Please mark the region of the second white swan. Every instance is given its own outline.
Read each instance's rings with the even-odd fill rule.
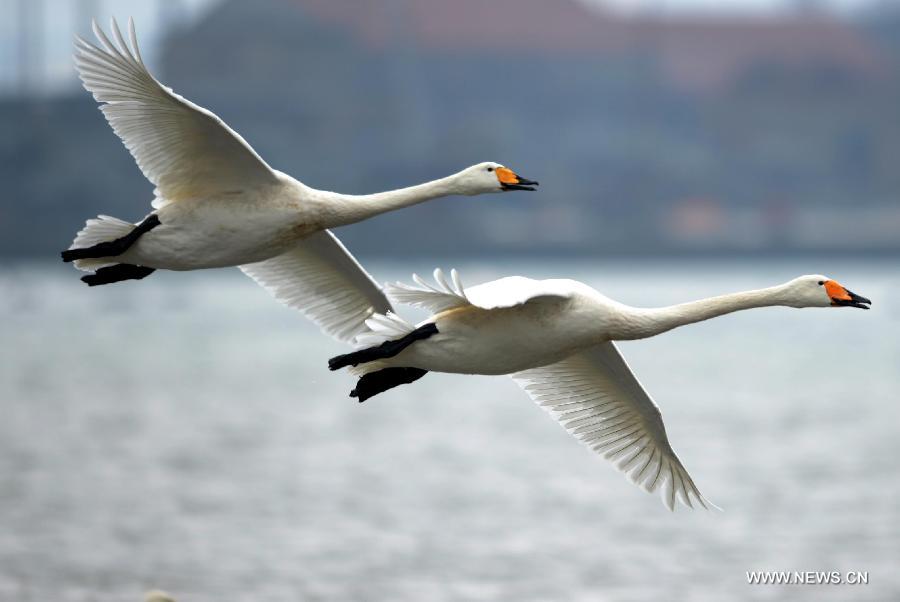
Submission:
[[[633,482],[651,492],[662,486],[664,502],[671,511],[677,499],[690,508],[692,498],[704,507],[708,505],[669,443],[659,409],[628,367],[613,341],[648,338],[685,325],[741,310],[768,306],[809,307],[854,307],[867,309],[871,302],[823,275],[806,275],[774,287],[730,294],[662,308],[636,308],[614,301],[579,281],[561,279],[539,280],[511,276],[465,289],[454,269],[449,283],[440,270],[435,270],[435,287],[413,275],[418,286],[390,285],[385,290],[394,301],[428,309],[433,315],[415,327],[394,314],[375,315],[366,322],[370,329],[356,337],[363,349],[330,359],[331,370],[347,367],[361,377],[351,394],[361,402],[392,387],[413,382],[430,371],[467,374],[511,375],[537,403],[549,411],[573,436],[614,462]]]

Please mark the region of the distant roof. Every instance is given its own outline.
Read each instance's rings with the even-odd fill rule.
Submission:
[[[415,42],[418,48],[462,53],[492,51],[524,53],[566,52],[579,53],[590,51],[606,54],[629,52],[651,53],[660,58],[665,71],[674,82],[695,89],[713,88],[726,83],[754,63],[772,63],[801,67],[813,64],[836,67],[869,78],[880,72],[879,52],[850,25],[818,14],[770,17],[684,16],[665,18],[642,16],[629,17],[589,7],[576,0],[330,0],[289,0],[316,17],[351,30],[360,41],[373,47],[383,47],[398,39]]]
[[[574,51],[621,46],[625,39],[613,24],[579,2],[567,0],[427,0],[290,0],[320,17],[353,28],[361,38],[372,44],[383,45],[400,35],[414,38],[419,44],[435,49],[465,50],[508,49]],[[606,37],[608,33],[616,34],[613,39]]]
[[[635,38],[647,42],[656,40],[664,67],[671,79],[691,88],[714,88],[727,83],[737,74],[756,64],[773,64],[798,68],[814,66],[841,69],[864,79],[877,78],[882,71],[881,55],[868,40],[848,24],[818,15],[798,16],[755,18],[722,17],[685,19],[666,21],[645,19],[634,23]]]

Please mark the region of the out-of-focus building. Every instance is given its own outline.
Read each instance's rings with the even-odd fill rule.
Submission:
[[[785,69],[831,69],[852,78],[872,78],[879,74],[879,56],[868,41],[851,28],[823,14],[803,14],[760,17],[708,15],[660,17],[639,14],[629,17],[591,8],[576,0],[548,3],[541,0],[497,0],[487,3],[476,0],[462,0],[450,3],[433,0],[397,0],[387,3],[361,0],[345,2],[322,0],[294,0],[295,5],[317,20],[351,31],[354,38],[373,51],[384,51],[400,43],[413,43],[418,50],[439,53],[537,53],[561,56],[588,54],[596,58],[644,56],[658,63],[664,76],[675,85],[692,92],[721,92],[739,82],[761,66],[779,66]]]
[[[900,199],[900,172],[894,165],[900,150],[900,55],[885,44],[888,34],[813,12],[774,17],[620,15],[571,0],[455,0],[224,0],[199,21],[168,36],[158,71],[169,86],[222,115],[276,167],[318,187],[359,193],[416,183],[483,160],[499,160],[543,182],[540,194],[444,200],[378,218],[343,234],[356,250],[391,252],[572,252],[668,252],[834,250],[835,238],[814,228],[824,215],[843,215],[845,235],[837,244],[847,249],[900,248],[900,239],[890,230]],[[83,214],[113,209],[93,199],[122,193],[106,188],[85,193]],[[114,198],[139,218],[146,194]],[[108,138],[97,114],[88,131]],[[121,176],[107,174],[99,180],[109,186]],[[884,217],[874,227],[871,214]]]

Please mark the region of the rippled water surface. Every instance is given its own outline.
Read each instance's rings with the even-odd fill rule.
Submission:
[[[875,302],[873,311],[770,308],[729,316],[621,348],[661,407],[673,445],[703,492],[726,512],[668,512],[657,497],[644,494],[564,432],[507,378],[433,375],[360,405],[347,397],[352,377],[327,372],[325,359],[344,350],[234,270],[186,274],[156,274],[142,282],[87,289],[70,270],[22,264],[0,269],[0,600],[136,602],[147,588],[166,588],[182,602],[336,600],[654,600],[900,600],[900,270],[895,262],[799,260],[788,262],[564,262],[458,266],[469,284],[507,274],[578,277],[624,303],[650,306],[772,284],[803,273],[824,271]],[[746,570],[869,571],[869,586],[748,586]],[[406,278],[411,270],[429,271],[432,262],[370,265],[378,280]]]

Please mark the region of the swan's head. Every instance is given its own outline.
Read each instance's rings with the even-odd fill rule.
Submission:
[[[539,182],[526,179],[519,176],[512,170],[500,164],[492,162],[485,162],[470,167],[458,173],[456,177],[461,194],[471,195],[518,190],[534,191]]]
[[[805,275],[792,280],[784,285],[784,290],[786,297],[787,305],[794,307],[854,307],[864,309],[870,309],[871,301],[849,290],[834,280],[822,275]]]

